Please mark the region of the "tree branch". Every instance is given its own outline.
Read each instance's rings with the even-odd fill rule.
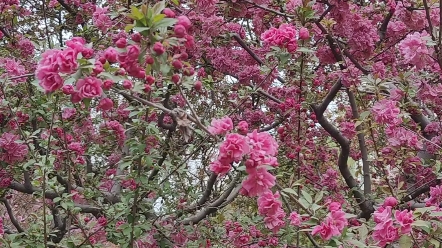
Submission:
[[[368,154],[365,139],[364,133],[362,132],[363,128],[363,123],[362,123],[356,127],[357,134],[359,145],[359,146],[361,153],[363,167],[364,189],[364,194],[366,197],[371,194],[371,188],[370,167],[370,163],[368,160]],[[347,92],[349,99],[350,104],[352,111],[353,118],[357,120],[359,119],[359,115],[356,103],[355,97],[353,93],[347,89]]]
[[[180,222],[180,223],[185,225],[196,224],[198,223],[210,214],[214,213],[218,210],[226,206],[235,199],[239,192],[242,187],[242,183],[237,186],[236,187],[237,180],[233,180],[229,185],[229,186],[225,192],[215,201],[210,204],[205,208],[200,211],[194,215],[187,218]]]
[[[11,207],[7,199],[3,198],[0,199],[0,200],[5,206],[10,219],[12,223],[19,233],[25,232],[24,231],[24,229],[22,228],[17,220],[14,215]]]

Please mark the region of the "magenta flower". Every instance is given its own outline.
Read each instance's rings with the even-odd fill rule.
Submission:
[[[226,117],[219,119],[213,119],[211,123],[211,126],[208,127],[209,132],[214,135],[223,135],[232,130],[233,128],[233,123],[231,119],[231,118],[226,116]]]

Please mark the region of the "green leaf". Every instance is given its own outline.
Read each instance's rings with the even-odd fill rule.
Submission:
[[[360,114],[360,118],[358,119],[363,120],[370,115],[371,112],[369,111],[365,111]]]
[[[144,16],[142,12],[136,7],[135,6],[131,6],[131,15],[130,17],[136,20],[140,20],[144,18]]]
[[[150,30],[150,28],[148,27],[134,27],[133,29],[136,31],[141,33],[141,32]]]
[[[165,14],[159,14],[157,15],[153,18],[153,22],[154,24],[164,19],[166,16]]]
[[[406,235],[402,235],[400,239],[399,240],[399,247],[402,248],[409,248],[413,247],[413,245],[412,238],[410,236]]]
[[[302,190],[301,192],[306,201],[311,204],[312,202],[313,204],[313,200],[312,198],[306,191]]]
[[[350,219],[348,218],[353,218],[357,217],[357,215],[351,214],[349,213],[345,213],[345,218]]]
[[[305,47],[300,47],[296,50],[299,52],[308,53],[314,53],[314,51]]]
[[[165,18],[153,24],[152,28],[154,29],[165,28],[173,26],[177,21],[177,19],[173,18]]]
[[[419,220],[414,221],[411,225],[416,227],[420,227],[423,230],[428,233],[430,233],[430,231],[431,223],[427,221]]]
[[[153,12],[154,17],[155,16],[159,14],[163,11],[165,7],[165,2],[163,1],[161,1],[157,3],[153,6],[152,10]]]
[[[134,27],[134,24],[128,24],[127,26],[126,24],[125,31],[126,32],[130,32],[130,29],[131,31]]]
[[[367,226],[364,224],[362,224],[358,229],[359,233],[359,237],[361,240],[365,240],[366,239],[369,232]]]
[[[297,192],[291,188],[286,188],[281,191],[286,192],[292,194],[296,196],[298,196]]]
[[[317,203],[322,200],[323,196],[324,196],[324,192],[322,191],[319,192],[319,193],[315,195],[315,199],[314,203]]]

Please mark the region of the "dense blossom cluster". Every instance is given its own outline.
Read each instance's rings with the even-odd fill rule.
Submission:
[[[266,31],[261,35],[261,39],[262,39],[264,43],[270,46],[274,46],[282,48],[286,48],[288,52],[292,53],[295,52],[298,46],[297,39],[297,34],[296,29],[295,27],[290,25],[291,24],[281,24],[279,28],[275,28],[273,27]]]
[[[442,63],[440,37],[440,6],[430,1],[303,1],[237,0],[155,1],[154,6],[112,0],[98,3],[78,0],[50,1],[41,10],[26,1],[7,0],[0,2],[0,175],[1,206],[0,235],[9,246],[44,245],[67,245],[163,247],[278,247],[334,245],[338,247],[402,245],[429,247],[440,234],[442,193],[440,184],[442,140],[440,118],[442,114]],[[207,120],[220,113],[229,114],[205,126]],[[8,202],[13,208],[33,206],[32,210],[9,211]],[[41,218],[44,209],[54,218]],[[214,141],[219,142],[215,158],[213,152]],[[25,214],[36,212],[31,223]],[[37,231],[33,225],[48,227]]]

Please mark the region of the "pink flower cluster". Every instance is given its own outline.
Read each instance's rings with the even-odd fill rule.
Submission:
[[[298,46],[297,43],[296,33],[297,34],[295,27],[285,23],[281,24],[279,28],[275,28],[273,27],[261,34],[261,39],[263,40],[264,44],[271,46],[276,46],[282,48],[286,48],[290,53],[294,53],[297,49]]]
[[[226,117],[219,119],[213,119],[211,123],[211,126],[208,127],[209,132],[214,135],[224,135],[233,129],[233,123],[231,119],[231,118],[226,116]]]
[[[372,108],[372,112],[374,116],[376,122],[380,123],[381,124],[389,124],[396,125],[401,124],[402,120],[399,116],[400,112],[400,108],[396,106],[399,102],[386,99],[383,99],[382,101],[376,102]]]
[[[421,69],[431,63],[429,63],[431,59],[429,50],[423,37],[428,37],[428,35],[424,35],[418,32],[412,34],[408,34],[406,38],[399,43],[399,49],[404,58],[404,63],[415,65],[417,69]]]
[[[442,202],[442,186],[438,185],[434,186],[436,187],[430,187],[430,196],[426,201],[426,205],[429,206],[434,206],[439,207],[439,206]]]
[[[94,14],[93,12],[92,20],[94,25],[104,33],[111,27],[112,27],[112,22],[111,18],[107,15],[108,9],[108,7],[103,8],[97,7],[96,8]]]
[[[6,132],[1,135],[0,140],[0,160],[9,164],[12,164],[23,161],[27,154],[28,154],[28,150],[27,146],[19,141],[19,136],[9,133]]]
[[[401,211],[395,210],[394,214],[395,220],[393,219],[392,208],[396,206],[399,202],[393,197],[387,197],[384,202],[384,204],[375,211],[373,215],[374,220],[377,224],[374,229],[373,235],[372,236],[375,241],[377,241],[379,246],[383,247],[387,244],[391,243],[399,239],[400,235],[406,235],[410,233],[412,229],[411,225],[413,222],[413,215],[412,211],[406,210]]]
[[[276,232],[285,225],[285,221],[284,221],[286,214],[282,208],[282,205],[279,192],[273,193],[269,190],[259,196],[258,201],[258,210],[261,215],[265,216],[264,221],[266,227],[272,231]]]
[[[349,139],[353,138],[356,134],[356,128],[354,123],[352,122],[341,122],[340,125],[340,130],[345,137]]]
[[[36,72],[36,76],[39,81],[40,86],[48,93],[53,92],[63,87],[63,80],[60,73],[66,74],[70,74],[75,73],[78,67],[77,56],[81,53],[85,57],[90,56],[91,52],[91,49],[85,47],[85,40],[80,37],[75,37],[65,43],[69,46],[63,50],[54,49],[46,50],[42,55],[42,59],[39,61]]]
[[[423,143],[419,139],[418,135],[415,133],[402,127],[396,127],[390,126],[386,128],[386,133],[388,137],[388,141],[391,146],[394,147],[404,147],[413,148],[417,150],[419,150],[423,148]]]
[[[332,202],[328,208],[330,212],[325,219],[320,225],[315,227],[312,231],[312,235],[319,234],[323,240],[330,240],[334,236],[340,236],[344,228],[348,225],[348,221],[345,217],[345,213],[341,209],[341,205],[336,202]]]
[[[269,134],[264,132],[260,133],[256,130],[246,135],[231,133],[227,134],[225,139],[220,145],[218,158],[212,162],[210,168],[214,173],[223,175],[228,173],[231,169],[232,163],[241,161],[246,157],[245,165],[248,176],[243,182],[241,193],[251,197],[258,196],[259,213],[264,216],[265,226],[272,230],[277,231],[285,224],[284,219],[286,215],[281,207],[281,203],[279,199],[279,193],[274,194],[269,190],[275,185],[276,177],[268,171],[268,167],[274,167],[279,166],[276,157],[278,150],[278,145],[275,139]],[[220,120],[214,120],[209,128],[210,132],[214,134],[223,134],[233,130],[233,124],[230,118],[226,117]],[[238,130],[246,131],[248,127],[245,122],[240,122]]]
[[[121,124],[117,121],[107,121],[104,126],[108,129],[113,131],[116,136],[117,141],[120,146],[122,146],[124,143],[126,137],[125,132],[125,130],[122,124]]]

